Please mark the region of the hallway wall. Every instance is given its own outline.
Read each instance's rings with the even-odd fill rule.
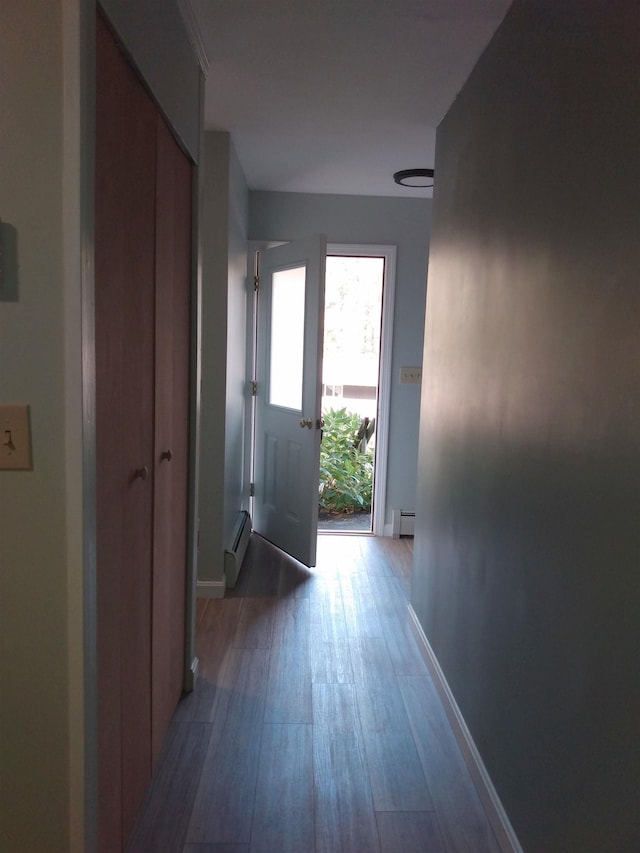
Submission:
[[[71,148],[76,155],[79,102],[77,55],[70,53],[63,69],[63,47],[71,18],[76,18],[78,4],[47,0],[2,3],[2,48],[0,52],[0,151],[0,210],[5,273],[0,288],[0,402],[30,404],[33,462],[31,471],[0,471],[0,835],[0,849],[14,853],[69,850],[71,842],[70,814],[81,814],[81,804],[72,802],[70,787],[82,783],[82,767],[76,761],[82,754],[82,701],[75,692],[82,677],[82,619],[74,608],[81,604],[81,444],[66,445],[71,434],[77,438],[80,421],[80,328],[64,329],[68,320],[80,316],[79,256],[72,253],[78,230],[77,190],[80,164],[64,159]],[[65,121],[62,110],[65,85],[70,99]],[[71,744],[70,731],[73,724],[80,743]],[[15,276],[9,274],[12,253],[17,267]],[[77,646],[71,660],[71,641]]]
[[[246,278],[248,211],[248,193],[244,176],[228,132],[208,131],[205,135],[203,215],[202,220],[202,377],[200,475],[200,555],[198,573],[198,595],[221,597],[224,593],[224,551],[231,546],[234,523],[243,501],[245,377]]]
[[[637,722],[640,716],[640,591],[638,563],[640,552],[640,78],[638,71],[640,8],[634,0],[517,0],[438,130],[434,211],[427,300],[413,604],[524,848],[530,852],[639,850]]]

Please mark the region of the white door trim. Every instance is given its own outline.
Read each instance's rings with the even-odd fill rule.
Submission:
[[[327,255],[344,255],[366,257],[385,257],[384,270],[382,317],[380,347],[380,367],[378,393],[378,415],[376,429],[376,452],[374,472],[374,495],[372,527],[374,535],[383,537],[385,524],[388,450],[390,411],[393,325],[395,294],[396,246],[383,244],[347,244],[329,243],[327,247]]]

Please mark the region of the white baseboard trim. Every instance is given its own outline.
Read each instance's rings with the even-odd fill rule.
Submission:
[[[196,594],[198,598],[225,598],[226,582],[224,579],[219,581],[198,580],[196,586]]]
[[[430,672],[451,726],[498,842],[502,853],[524,853],[501,802],[443,672],[414,611],[412,606],[408,605],[411,626],[426,664]]]

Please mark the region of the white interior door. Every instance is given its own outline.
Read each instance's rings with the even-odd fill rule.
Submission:
[[[257,344],[255,430],[253,526],[258,533],[307,566],[315,566],[318,516],[319,459],[321,436],[321,397],[324,285],[326,254],[326,237],[316,236],[260,252],[259,276],[260,280],[257,304]]]

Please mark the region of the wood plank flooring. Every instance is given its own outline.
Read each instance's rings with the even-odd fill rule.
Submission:
[[[181,701],[128,849],[130,853],[416,853],[499,853],[499,849],[408,623],[407,608],[411,576],[412,540],[321,535],[318,542],[318,566],[310,571],[253,534],[236,588],[223,600],[198,600],[196,637],[201,672],[194,692]]]

